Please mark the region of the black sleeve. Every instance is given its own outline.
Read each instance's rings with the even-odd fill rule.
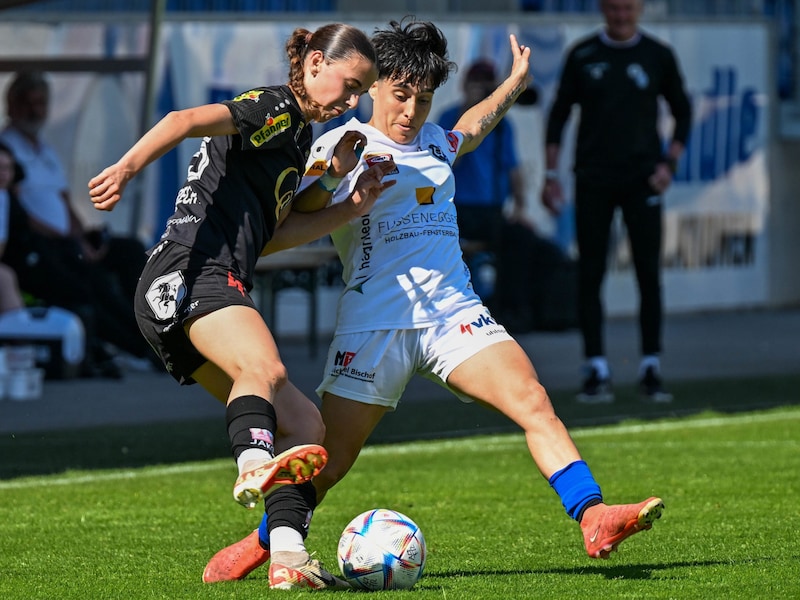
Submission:
[[[661,93],[669,106],[675,122],[672,139],[686,146],[691,126],[691,104],[686,92],[682,75],[674,53],[667,48],[665,54],[665,72],[664,85]]]
[[[293,140],[292,122],[288,107],[275,112],[273,108],[281,99],[275,100],[275,93],[271,88],[253,88],[231,99],[221,102],[229,108],[235,125],[241,138],[242,150],[275,148]]]
[[[555,98],[548,117],[546,129],[546,144],[560,144],[563,129],[571,113],[572,105],[577,102],[578,94],[578,68],[574,56],[574,48],[568,55],[564,64]]]

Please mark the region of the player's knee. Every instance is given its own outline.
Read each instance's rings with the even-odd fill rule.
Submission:
[[[545,418],[554,413],[554,411],[548,395],[544,387],[536,379],[532,379],[523,385],[515,396],[515,400],[512,405],[510,417],[526,431],[532,427],[544,417]]]
[[[285,365],[279,360],[263,358],[264,357],[251,357],[246,363],[241,366],[239,378],[255,379],[264,383],[273,388],[276,392],[282,388],[288,380],[288,371]]]

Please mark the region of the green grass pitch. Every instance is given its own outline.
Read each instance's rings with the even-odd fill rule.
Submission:
[[[610,502],[635,502],[653,494],[663,497],[667,509],[652,530],[633,536],[607,561],[589,559],[584,552],[578,526],[565,515],[558,499],[534,467],[519,432],[368,446],[347,478],[330,493],[315,515],[307,545],[325,564],[337,573],[335,552],[340,531],[354,515],[373,507],[394,508],[412,517],[422,528],[430,550],[425,575],[411,592],[378,592],[381,598],[451,599],[598,598],[787,598],[800,596],[800,547],[796,539],[800,521],[800,406],[785,406],[767,410],[735,413],[709,412],[688,417],[653,419],[571,429],[574,437]],[[0,599],[277,598],[309,597],[305,593],[270,591],[264,566],[240,582],[203,585],[200,574],[213,552],[247,534],[257,525],[261,512],[242,509],[230,498],[235,468],[229,457],[129,468],[85,469],[0,480]],[[27,453],[58,453],[60,437],[37,436],[25,446]],[[0,445],[8,458],[9,440]]]

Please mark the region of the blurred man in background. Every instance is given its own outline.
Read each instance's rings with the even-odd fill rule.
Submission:
[[[541,201],[552,214],[558,214],[565,202],[558,174],[561,134],[575,104],[581,108],[574,163],[576,233],[579,256],[578,304],[580,325],[584,343],[585,377],[577,401],[585,403],[613,403],[610,368],[606,360],[603,339],[603,309],[600,294],[606,269],[611,225],[617,208],[621,209],[629,240],[640,296],[641,361],[639,371],[640,391],[645,399],[654,402],[671,402],[672,396],[663,390],[659,356],[662,349],[661,247],[662,243],[662,201],[687,141],[691,123],[691,108],[676,58],[671,48],[640,30],[638,24],[643,8],[643,0],[600,0],[606,28],[577,42],[568,53],[555,99],[549,115],[546,132],[546,178]],[[675,120],[671,142],[663,144],[658,131],[659,99],[664,98]]]

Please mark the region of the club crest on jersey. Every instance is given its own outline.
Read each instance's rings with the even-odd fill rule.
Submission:
[[[603,78],[605,73],[609,68],[609,64],[605,62],[601,62],[599,63],[594,63],[586,65],[583,69],[587,70],[589,75],[592,79],[599,80]]]
[[[446,156],[442,150],[439,146],[434,144],[429,144],[428,148],[433,156],[433,157],[442,162],[447,162]]]
[[[266,118],[264,127],[253,133],[250,137],[250,141],[254,147],[259,147],[271,139],[291,127],[291,118],[288,112],[273,117],[269,114]]]
[[[392,154],[384,153],[382,154],[367,154],[363,157],[369,168],[373,165],[393,160]],[[400,173],[395,166],[395,169],[386,175],[391,175]]]
[[[157,319],[164,321],[173,318],[187,293],[185,281],[182,272],[176,271],[159,277],[153,281],[145,295],[147,302]]]
[[[250,100],[258,102],[260,98],[259,97],[263,94],[263,90],[250,90],[239,95],[232,99],[233,102],[240,102],[246,100]]]
[[[313,164],[308,167],[304,175],[309,176],[321,176],[327,170],[328,166],[327,161],[321,160],[315,160]]]
[[[629,78],[633,80],[639,89],[645,89],[649,83],[649,78],[643,67],[637,63],[633,63],[628,66],[626,72]]]

